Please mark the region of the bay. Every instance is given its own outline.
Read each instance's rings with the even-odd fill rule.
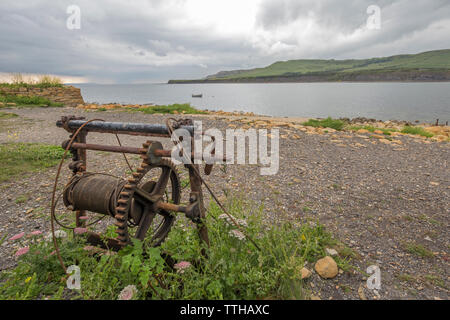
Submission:
[[[439,118],[441,123],[450,120],[450,82],[404,83],[344,83],[277,83],[255,84],[114,84],[110,85],[92,84],[74,84],[81,89],[85,102],[110,103],[115,102],[125,104],[145,104],[149,103],[158,104],[188,103],[199,109],[254,112],[256,114],[284,117],[326,117],[330,116],[334,118],[346,117],[350,118],[359,117],[373,118],[381,120],[401,120],[427,122],[434,122]],[[193,98],[191,94],[203,94],[202,98]]]

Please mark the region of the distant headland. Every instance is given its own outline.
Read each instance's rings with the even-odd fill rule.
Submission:
[[[292,60],[276,62],[266,67],[244,70],[221,71],[213,75],[210,75],[203,79],[181,80],[169,80],[168,84],[207,83],[266,83],[289,82],[339,82],[343,81],[352,82],[405,81],[450,81],[450,49],[423,52],[418,54],[409,54],[378,58],[364,59],[334,60],[310,59]]]

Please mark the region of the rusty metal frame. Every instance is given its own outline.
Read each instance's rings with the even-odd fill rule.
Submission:
[[[118,153],[137,154],[143,155],[151,151],[151,157],[156,158],[171,157],[171,150],[138,148],[123,146],[114,146],[94,144],[87,144],[87,138],[88,132],[123,134],[142,136],[150,136],[170,138],[169,129],[164,125],[154,125],[139,123],[128,123],[112,122],[94,121],[85,125],[70,148],[72,155],[72,163],[68,166],[73,170],[73,176],[87,171],[87,150],[93,150]],[[202,184],[202,178],[197,176],[199,165],[193,163],[189,165],[185,165],[188,170],[191,190],[190,197],[190,205],[186,206],[182,206],[158,201],[155,206],[172,212],[179,212],[183,213],[193,221],[197,223],[199,238],[209,247],[209,241],[207,228],[204,222],[206,215],[203,199]],[[84,118],[80,117],[69,116],[57,121],[56,125],[68,131],[71,135],[87,122]],[[100,235],[90,232],[87,240],[94,244],[103,246]],[[85,221],[79,218],[86,214],[84,210],[76,211],[76,227],[85,227]],[[113,248],[119,248],[121,243],[114,239],[108,239],[108,245]],[[193,136],[193,126],[179,126],[186,130]],[[211,171],[212,165],[208,165],[205,171],[208,175]],[[194,143],[193,142],[192,147],[191,159],[195,156]],[[62,145],[65,149],[70,141],[66,141]],[[224,160],[222,159],[204,159],[202,160]]]

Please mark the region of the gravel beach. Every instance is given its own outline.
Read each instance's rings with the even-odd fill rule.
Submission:
[[[280,167],[277,175],[260,176],[260,165],[228,165],[226,172],[217,165],[206,179],[220,198],[229,192],[264,206],[265,217],[269,223],[286,220],[302,223],[321,223],[338,239],[352,250],[354,257],[350,264],[356,267],[351,271],[341,272],[335,279],[325,280],[314,272],[308,283],[314,296],[323,299],[449,299],[450,280],[449,255],[450,171],[447,164],[450,157],[450,145],[447,141],[439,142],[406,135],[395,136],[394,141],[379,138],[372,134],[297,127],[280,127]],[[0,238],[23,232],[40,230],[46,234],[49,230],[49,205],[56,167],[45,171],[26,175],[0,185]],[[11,108],[3,111],[16,113],[19,117],[0,121],[0,143],[13,142],[29,142],[59,145],[68,138],[68,133],[54,125],[62,115],[84,116],[88,119],[99,118],[110,121],[163,123],[167,116],[113,111],[102,112],[70,108]],[[125,177],[128,168],[121,154],[107,154],[100,152],[88,151],[88,167]],[[202,120],[204,129],[217,128],[223,131],[228,128],[248,128],[245,117],[207,116],[184,116]],[[15,266],[14,244],[6,240],[0,248],[0,270]],[[381,289],[374,291],[367,288],[365,270],[373,264],[381,268]],[[90,134],[87,142],[118,145],[114,135]],[[147,138],[121,135],[121,144],[139,147]],[[421,256],[408,249],[412,245],[419,245],[431,252],[432,256]],[[133,166],[140,162],[136,157],[129,157]],[[171,148],[171,143],[167,140],[161,140],[166,148]],[[20,195],[25,195],[24,201],[16,201]],[[315,270],[311,264],[308,269]]]

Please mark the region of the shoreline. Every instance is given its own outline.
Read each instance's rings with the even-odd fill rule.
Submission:
[[[48,109],[55,109],[74,110],[68,113],[77,113],[78,110],[88,113],[92,112],[97,113],[114,114],[118,115],[123,114],[134,114],[151,115],[159,117],[175,116],[179,117],[196,118],[202,118],[208,121],[225,121],[228,123],[240,123],[247,129],[270,129],[274,128],[285,129],[293,129],[306,132],[327,133],[340,132],[344,133],[365,134],[371,134],[378,139],[389,140],[397,136],[408,136],[421,138],[427,141],[450,142],[450,128],[449,124],[413,123],[407,121],[389,120],[385,121],[361,117],[357,117],[352,119],[346,118],[334,119],[330,117],[326,118],[294,117],[279,117],[259,115],[252,113],[239,112],[207,111],[206,113],[198,112],[178,112],[169,108],[172,106],[164,106],[163,112],[146,112],[146,108],[150,108],[153,106],[143,105],[130,105],[110,104],[106,105],[90,104],[80,104],[76,108],[72,107],[54,108],[48,107]],[[41,107],[23,106],[6,106],[1,108],[0,115],[6,116],[9,113],[13,114],[20,110],[32,110]],[[190,109],[197,111],[193,108]]]
[[[328,118],[326,117],[316,117],[294,116],[276,116],[260,114],[255,114],[254,112],[238,111],[228,111],[218,110],[200,109],[193,107],[198,110],[206,114],[194,114],[197,116],[224,116],[233,118],[246,117],[251,117],[256,120],[262,119],[260,120],[270,119],[273,121],[287,121],[295,123],[305,122],[311,119],[315,119],[319,120]],[[439,126],[447,123],[446,126],[448,126],[448,120],[437,119],[429,122],[417,120],[415,121],[411,121],[400,119],[394,119],[384,120],[359,116],[352,118],[343,116],[335,119],[351,123],[359,123],[363,122],[374,123],[396,123],[413,126],[431,126],[436,125],[436,120],[439,120]],[[86,103],[84,104],[80,104],[75,108],[83,109],[105,111],[111,110],[122,111],[134,111],[138,112],[140,108],[145,108],[159,105],[153,104],[131,104],[109,103],[102,104],[94,103]],[[188,115],[190,113],[179,113]],[[178,114],[175,110],[173,114]]]

